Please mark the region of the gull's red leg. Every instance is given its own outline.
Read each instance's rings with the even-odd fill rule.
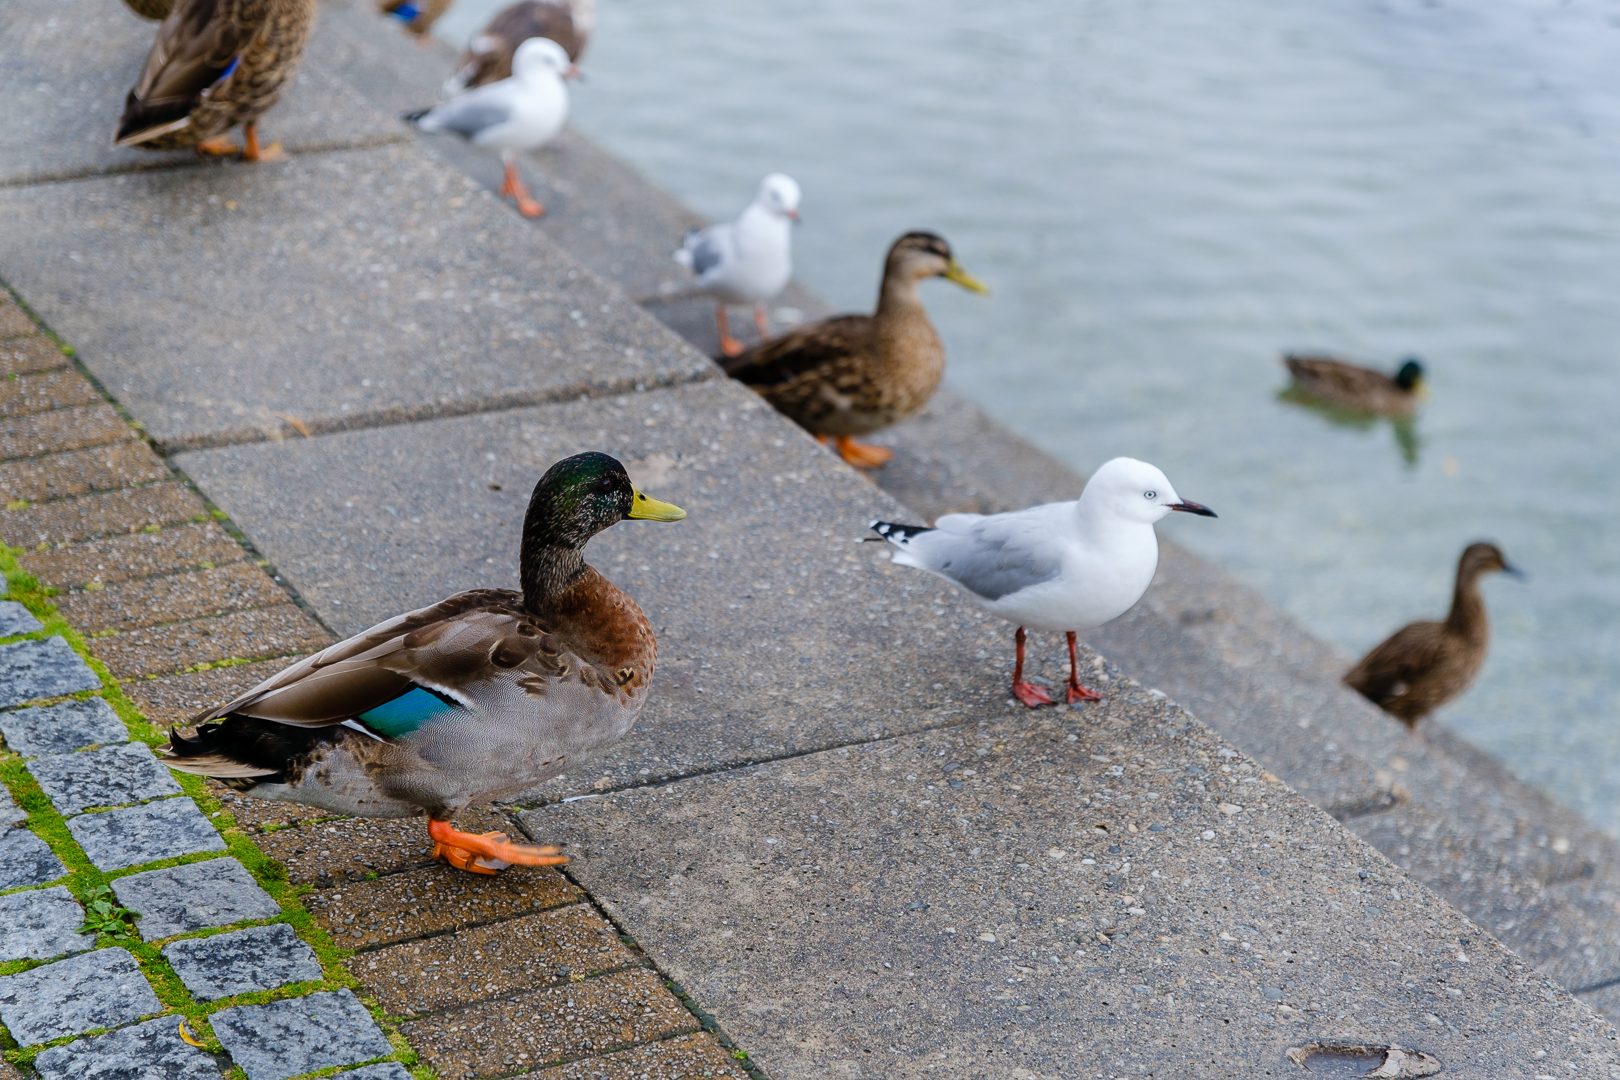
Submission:
[[[716,311],[716,320],[719,333],[721,353],[727,357],[733,357],[741,354],[745,349],[744,343],[731,335],[729,328],[728,313],[724,304],[717,304]]]
[[[1043,704],[1053,704],[1053,699],[1041,688],[1024,681],[1023,675],[1026,635],[1025,627],[1019,626],[1015,634],[1015,669],[1012,688],[1013,695],[1026,707],[1033,708]]]
[[[1070,674],[1067,686],[1067,702],[1072,705],[1084,701],[1102,700],[1104,696],[1081,685],[1078,680],[1077,669],[1076,632],[1070,631],[1067,635],[1070,663]]]

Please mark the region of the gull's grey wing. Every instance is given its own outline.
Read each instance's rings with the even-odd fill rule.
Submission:
[[[417,125],[424,130],[452,132],[471,139],[488,129],[511,121],[512,113],[509,103],[489,98],[469,92],[435,107],[417,120]]]
[[[723,243],[719,234],[721,227],[711,227],[689,234],[686,245],[691,257],[691,268],[694,274],[700,277],[721,262],[723,257]]]
[[[990,601],[1056,578],[1062,569],[1063,545],[1044,527],[1044,515],[1030,511],[986,517],[975,515],[948,515],[937,523],[940,527],[902,539],[886,538],[909,557],[910,564],[939,575]]]

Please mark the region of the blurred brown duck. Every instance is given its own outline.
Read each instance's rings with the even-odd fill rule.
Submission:
[[[178,0],[160,27],[139,80],[129,94],[115,138],[118,145],[157,150],[194,148],[202,154],[241,154],[245,161],[273,160],[281,156],[280,146],[260,147],[257,131],[258,118],[274,105],[295,71],[306,45],[314,15],[315,0]],[[238,146],[225,133],[238,124],[244,127],[244,145]]]
[[[870,433],[911,415],[928,402],[942,380],[946,358],[944,347],[918,296],[919,281],[940,276],[974,292],[987,293],[988,289],[960,267],[945,239],[928,232],[909,232],[895,241],[888,253],[876,312],[872,315],[842,315],[794,329],[722,362],[725,372],[758,392],[775,408],[824,442],[834,439],[838,453],[847,462],[861,468],[878,468],[892,459],[892,450],[856,442],[854,436]]]
[[[174,5],[174,0],[125,0],[126,5],[139,16],[151,20],[158,21],[166,18],[170,13]]]
[[[1344,682],[1410,727],[1465,690],[1476,677],[1484,661],[1489,641],[1489,624],[1478,581],[1487,572],[1503,572],[1520,578],[1524,574],[1508,564],[1495,544],[1473,543],[1464,550],[1459,561],[1453,603],[1444,622],[1422,621],[1405,626],[1367,654],[1344,677]]]
[[[1299,389],[1319,400],[1357,411],[1395,417],[1408,417],[1414,413],[1419,399],[1425,392],[1423,366],[1417,358],[1407,358],[1393,377],[1377,370],[1331,358],[1289,354],[1283,358]]]
[[[446,89],[450,94],[512,76],[511,62],[517,46],[530,37],[545,37],[562,45],[572,63],[578,61],[585,48],[595,21],[594,0],[523,0],[501,11],[470,43]],[[401,20],[409,32],[422,38],[449,7],[451,0],[380,0],[380,11]],[[158,0],[126,0],[126,2],[152,3]]]

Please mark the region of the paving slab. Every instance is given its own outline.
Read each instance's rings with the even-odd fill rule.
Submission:
[[[598,1057],[582,1059],[532,1073],[535,1080],[688,1080],[699,1077],[710,1077],[743,1080],[749,1075],[712,1035],[703,1033],[676,1037]]]
[[[162,446],[172,449],[297,435],[291,416],[314,432],[507,406],[711,376],[713,365],[517,218],[515,212],[467,178],[409,145],[297,157],[269,169],[182,169],[0,191],[0,213],[7,215],[11,281]],[[167,239],[151,243],[153,228]]]
[[[42,501],[160,481],[169,478],[168,468],[146,444],[130,439],[102,446],[10,462],[0,465],[0,491],[10,500]]]
[[[59,612],[81,632],[94,633],[110,629],[126,630],[287,603],[287,594],[258,566],[240,561],[231,565],[110,584],[100,588],[71,593],[56,600]]]
[[[221,802],[223,811],[231,816],[237,827],[249,832],[261,834],[263,840],[273,839],[286,825],[299,824],[337,817],[324,809],[288,802],[250,798],[225,786],[216,780],[210,778],[205,781],[210,795]]]
[[[183,726],[196,714],[230,700],[291,663],[291,658],[285,657],[242,664],[236,664],[188,673],[125,682],[124,691],[149,722],[160,727],[174,725]],[[277,804],[262,800],[250,800],[259,807],[290,806],[295,804]]]
[[[285,865],[290,883],[330,885],[433,865],[432,844],[422,817],[399,819],[345,819],[268,834],[259,843],[260,849]],[[515,826],[504,814],[483,809],[471,809],[456,818],[457,828],[467,832],[513,831]],[[244,803],[257,802],[270,806],[286,805],[263,800],[244,799]],[[247,811],[254,817],[269,811]]]
[[[199,618],[165,626],[145,628],[90,640],[90,649],[119,679],[134,679],[149,675],[163,675],[224,660],[284,656],[314,651],[330,643],[331,636],[287,598],[283,604],[216,617]]]
[[[654,972],[634,971],[598,977],[580,983],[534,991],[403,1024],[400,1028],[425,1061],[443,1077],[470,1080],[506,1075],[528,1067],[697,1030],[698,1022],[665,988]]]
[[[43,959],[86,951],[96,946],[95,934],[79,934],[79,928],[84,922],[84,911],[65,886],[0,895],[0,963],[24,958]]]
[[[32,336],[0,340],[0,375],[8,376],[63,368],[71,365],[71,360],[47,337],[36,334]],[[15,308],[9,308],[13,315],[5,317],[6,321],[21,316]]]
[[[340,1074],[346,1080],[412,1080],[411,1076],[404,1066],[396,1062],[385,1062],[363,1067]]]
[[[348,961],[348,966],[391,1015],[408,1016],[436,1012],[487,999],[639,964],[638,958],[619,939],[616,931],[590,905],[580,904],[361,954]]]
[[[580,902],[584,895],[565,877],[552,868],[516,868],[493,878],[472,875],[438,864],[428,869],[392,875],[326,889],[318,889],[304,898],[305,907],[342,948],[362,950],[495,921]]]
[[[75,450],[133,437],[135,433],[109,405],[98,404],[0,419],[0,460]]]
[[[33,633],[43,629],[42,625],[25,606],[15,601],[0,601],[0,637],[7,637]]]
[[[247,561],[250,554],[215,522],[185,524],[158,532],[133,534],[42,553],[27,553],[19,560],[24,569],[43,582],[65,589],[97,583],[108,585],[128,580],[198,568],[206,569]]]
[[[191,490],[178,483],[162,483],[151,486],[91,494],[12,511],[0,511],[0,538],[13,545],[43,550],[46,546],[67,544],[113,534],[121,534],[208,518],[207,509]]]
[[[61,696],[101,688],[100,680],[60,635],[40,640],[31,640],[0,646],[0,708],[8,708],[38,699]]]
[[[95,866],[102,871],[120,870],[145,863],[189,854],[225,850],[224,841],[190,798],[169,798],[145,805],[78,816],[67,821],[69,830]]]
[[[162,1006],[130,952],[116,947],[97,950],[13,975],[0,977],[0,1019],[20,1045],[29,1045],[98,1028],[115,1026],[161,1010]]]
[[[146,743],[128,742],[95,750],[36,758],[28,763],[27,768],[56,807],[65,816],[76,815],[91,807],[111,807],[181,794],[181,789],[165,766],[159,763]]]
[[[322,978],[322,969],[314,952],[288,924],[280,923],[201,938],[182,939],[165,946],[162,953],[191,994],[203,1001],[213,1001],[243,993],[273,989],[288,984]]]
[[[89,174],[201,164],[195,152],[153,152],[113,146],[113,133],[123,110],[125,96],[138,77],[158,26],[123,7],[84,0],[12,0],[0,14],[0,35],[14,44],[0,73],[0,92],[11,100],[27,97],[29,108],[9,110],[0,125],[0,185],[28,184]],[[301,68],[279,104],[264,118],[262,133],[296,153],[402,139],[402,124],[370,107],[323,64],[323,32],[318,19]]]
[[[318,993],[263,1005],[231,1007],[210,1015],[213,1031],[249,1080],[276,1080],[327,1067],[351,1064],[390,1054],[394,1050],[362,1004],[347,990]]]
[[[0,828],[0,890],[42,884],[60,878],[66,874],[66,868],[43,840],[26,828]]]
[[[240,921],[273,918],[282,911],[278,903],[258,885],[249,871],[235,858],[220,858],[138,873],[114,880],[113,889],[121,904],[140,913],[135,923],[145,942],[196,930],[227,925]]]
[[[29,316],[7,297],[0,297],[0,340],[38,333],[38,328]]]
[[[13,416],[46,411],[72,406],[80,406],[100,403],[103,399],[90,383],[74,370],[57,370],[9,378],[0,384],[0,416]]]
[[[66,701],[50,706],[0,711],[0,730],[9,749],[25,757],[66,754],[96,744],[113,744],[128,741],[128,730],[105,700],[99,697]]]
[[[1003,704],[1010,632],[931,578],[893,566],[877,546],[854,543],[870,519],[899,512],[895,504],[745,390],[728,382],[711,382],[641,394],[292,441],[184,454],[178,463],[248,534],[327,624],[343,634],[470,586],[514,587],[519,532],[532,486],[552,461],[585,449],[604,450],[621,458],[644,489],[687,508],[690,517],[675,525],[625,522],[593,539],[586,556],[648,611],[660,644],[655,687],[634,733],[610,754],[525,799],[589,791],[604,774],[623,784],[803,751],[959,719],[968,702]]]
[[[1121,681],[1103,704],[993,719],[527,812],[526,827],[568,841],[574,876],[770,1075],[930,1076],[1139,1074],[1210,1077],[1287,1070],[1286,1049],[1322,1037],[1422,1049],[1458,1075],[1536,1076],[1532,1031],[1568,1033],[1547,1063],[1600,1075],[1620,1063],[1612,1030],[1404,873],[1161,696]]]
[[[0,790],[0,825],[10,825],[26,820],[28,815],[27,811],[18,806],[8,790]]]
[[[220,1070],[214,1058],[204,1050],[189,1045],[178,1035],[179,1018],[167,1016],[45,1050],[36,1057],[33,1063],[42,1080],[219,1080]]]

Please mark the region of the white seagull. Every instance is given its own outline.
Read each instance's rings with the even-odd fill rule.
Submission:
[[[730,335],[725,304],[753,303],[755,323],[762,341],[769,339],[764,302],[781,293],[791,278],[791,227],[799,217],[800,187],[786,174],[774,173],[764,177],[753,200],[736,221],[688,231],[681,248],[673,254],[676,261],[696,274],[699,290],[717,299],[716,317],[722,353],[727,357],[739,355],[745,346]]]
[[[578,74],[562,46],[546,38],[529,38],[514,53],[512,77],[477,87],[432,108],[405,117],[419,129],[428,132],[451,132],[462,136],[476,146],[500,150],[505,164],[505,180],[499,194],[513,196],[523,217],[538,218],[546,208],[531,196],[518,175],[517,154],[537,149],[561,132],[568,113],[569,98],[564,79]]]
[[[1215,518],[1210,508],[1181,499],[1158,467],[1121,456],[1104,463],[1088,481],[1079,499],[993,515],[960,513],[941,516],[933,528],[875,521],[869,526],[896,549],[891,561],[926,571],[959,586],[983,609],[1018,625],[1012,693],[1028,708],[1053,702],[1043,689],[1023,681],[1026,627],[1067,634],[1071,664],[1066,696],[1069,704],[1102,697],[1079,684],[1076,668],[1076,632],[1099,626],[1127,612],[1147,590],[1157,567],[1158,547],[1153,524],[1174,510]]]

